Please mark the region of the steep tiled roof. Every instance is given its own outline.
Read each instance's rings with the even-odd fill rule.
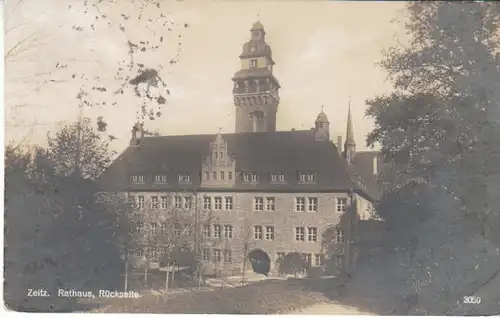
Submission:
[[[380,197],[381,193],[380,188],[377,183],[377,176],[374,172],[374,157],[377,157],[377,167],[378,173],[382,167],[383,159],[383,155],[378,151],[362,151],[360,152],[356,152],[352,162],[354,167],[353,172],[357,174],[361,177],[365,184],[367,192],[372,196],[376,198]]]
[[[240,172],[251,172],[259,174],[259,181],[258,185],[252,185],[236,182],[235,190],[255,190],[278,191],[282,190],[307,191],[344,191],[352,189],[367,193],[355,185],[349,177],[347,163],[339,154],[334,144],[328,141],[315,141],[312,130],[298,131],[267,132],[257,133],[222,134],[222,138],[227,142],[229,152],[236,161],[236,180],[238,181]],[[120,189],[173,190],[200,187],[202,163],[209,153],[210,142],[216,139],[215,133],[206,135],[189,135],[154,137],[144,137],[139,147],[130,147],[125,150],[100,178],[100,183],[108,188]],[[316,182],[312,184],[299,184],[298,179],[298,172],[316,172]],[[269,173],[286,173],[286,184],[273,184],[269,182]],[[177,183],[177,175],[184,173],[191,174],[192,184],[188,186]],[[130,183],[129,176],[143,174],[146,178],[145,183],[140,185]],[[167,175],[168,184],[154,185],[151,180],[158,174]]]

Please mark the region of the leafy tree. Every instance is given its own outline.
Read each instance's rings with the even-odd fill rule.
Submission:
[[[67,176],[75,174],[84,178],[93,179],[97,178],[109,165],[111,160],[109,156],[107,142],[102,140],[100,135],[94,129],[89,118],[83,118],[82,120],[72,124],[65,125],[53,135],[49,134],[48,136],[49,152],[56,166],[55,168],[57,173],[63,176]]]
[[[298,274],[308,270],[310,266],[301,254],[297,252],[291,252],[282,257],[278,262],[278,272],[281,274],[292,274],[296,279]]]

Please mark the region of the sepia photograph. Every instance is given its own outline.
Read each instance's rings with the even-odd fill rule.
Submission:
[[[500,316],[500,2],[458,1],[415,1],[87,0],[9,0],[4,3],[4,214],[3,291],[4,311],[11,313],[104,313],[439,316]]]

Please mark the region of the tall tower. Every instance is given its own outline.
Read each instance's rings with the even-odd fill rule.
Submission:
[[[348,164],[351,164],[354,157],[355,156],[356,146],[354,138],[353,126],[351,114],[351,102],[349,98],[349,105],[347,123],[346,140],[344,146],[344,154],[346,161],[347,159]]]
[[[271,132],[276,131],[276,117],[279,101],[279,83],[273,74],[273,67],[275,64],[272,58],[272,52],[270,47],[265,41],[265,31],[263,26],[260,22],[256,22],[251,29],[251,40],[244,44],[242,53],[239,57],[241,61],[241,69],[234,75],[232,79],[234,83],[233,94],[236,110],[235,133],[250,132]]]

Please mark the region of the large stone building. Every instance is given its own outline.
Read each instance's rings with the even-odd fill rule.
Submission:
[[[221,134],[162,136],[144,136],[141,125],[136,125],[129,146],[100,178],[111,191],[122,191],[135,199],[140,207],[145,207],[147,202],[155,203],[153,208],[166,215],[173,209],[179,209],[199,219],[204,237],[200,247],[207,268],[228,268],[241,271],[243,257],[257,252],[268,258],[271,271],[280,256],[290,252],[301,252],[314,268],[323,262],[321,237],[326,227],[337,225],[350,203],[356,204],[359,219],[367,219],[372,213],[372,203],[377,199],[376,180],[379,152],[356,152],[350,108],[347,120],[346,138],[342,148],[342,138],[330,141],[330,124],[326,114],[321,110],[310,130],[276,131],[276,116],[279,104],[279,84],[273,73],[274,63],[270,46],[266,43],[264,27],[258,22],[252,26],[250,41],[244,44],[241,56],[241,69],[235,73],[233,94],[236,110],[235,133]],[[335,239],[342,245],[345,241],[345,232],[339,227]]]

